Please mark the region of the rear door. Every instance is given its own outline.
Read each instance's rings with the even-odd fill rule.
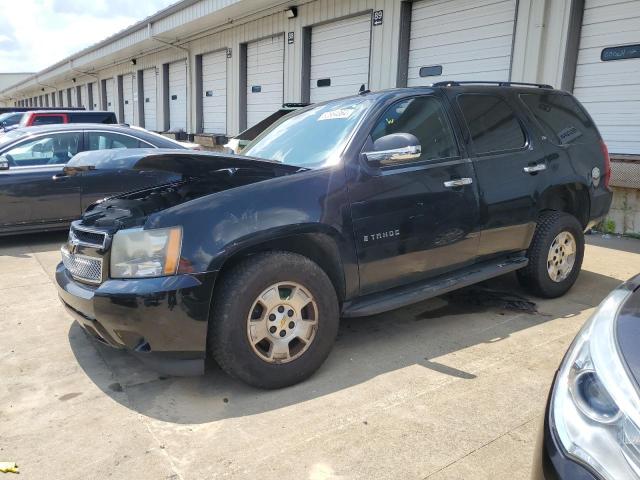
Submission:
[[[91,204],[100,199],[116,194],[148,187],[176,180],[180,177],[170,172],[154,171],[142,171],[116,167],[108,169],[96,169],[85,172],[81,175],[82,183],[81,205],[83,211]],[[101,150],[147,148],[154,148],[154,146],[135,137],[121,133],[96,130],[85,131],[85,150]]]
[[[375,140],[390,133],[409,133],[417,136],[422,148],[422,157],[409,163],[383,167],[373,167],[360,159],[360,174],[348,180],[359,265],[361,293],[366,294],[417,281],[455,269],[475,261],[478,247],[478,196],[476,179],[472,163],[458,146],[459,140],[452,126],[446,103],[438,96],[432,94],[402,99],[390,105],[377,121],[363,150],[371,149]]]
[[[536,129],[528,117],[519,113],[519,105],[513,103],[515,98],[496,89],[489,93],[463,93],[452,91],[448,92],[462,125],[466,144],[475,165],[481,202],[480,207],[481,236],[479,250],[480,257],[507,252],[525,250],[528,246],[534,231],[537,218],[536,200],[548,184],[547,157],[544,147],[536,136],[529,133]]]
[[[8,159],[10,167],[7,171],[0,171],[0,222],[3,227],[20,224],[50,223],[75,219],[80,216],[80,178],[63,175],[63,168],[70,158],[82,149],[82,133],[67,131],[42,135],[21,141],[4,149],[0,154]]]

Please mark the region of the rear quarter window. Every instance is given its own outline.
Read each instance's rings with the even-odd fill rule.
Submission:
[[[594,124],[584,110],[572,96],[561,94],[521,94],[520,97],[550,140],[557,145],[562,145],[578,143],[590,143],[599,141],[599,134]]]

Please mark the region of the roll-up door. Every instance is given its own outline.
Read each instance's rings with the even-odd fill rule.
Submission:
[[[485,80],[506,81],[510,79],[512,48],[517,6],[517,0],[455,0],[443,1],[419,0],[412,3],[412,10],[408,68],[408,86],[426,85],[443,80]]]
[[[226,134],[226,109],[227,103],[226,92],[227,70],[227,59],[226,50],[207,54],[202,56],[202,98],[203,131],[209,133]]]
[[[610,152],[620,154],[640,154],[640,62],[637,53],[640,49],[640,0],[586,0],[581,31],[573,94],[580,100],[590,113],[604,138]]]
[[[187,105],[186,96],[187,86],[186,61],[180,61],[169,64],[169,127],[170,131],[186,131],[187,125]]]
[[[86,108],[90,110],[98,109],[98,104],[99,94],[98,89],[97,82],[91,82],[87,84],[87,103]]]
[[[371,37],[371,14],[366,14],[312,27],[311,40],[310,102],[314,103],[341,97],[357,94],[363,84],[368,89],[369,81],[370,51]]]
[[[88,87],[89,89],[88,84],[85,84],[81,86],[81,106],[85,108],[85,109],[89,109],[90,107],[89,102]]]
[[[157,98],[156,83],[156,69],[152,68],[143,70],[143,95],[144,125],[147,130],[157,130],[156,113],[156,104]]]
[[[253,126],[282,107],[283,99],[284,75],[284,35],[278,35],[261,40],[247,43],[247,129]]]
[[[116,110],[115,102],[114,81],[113,77],[105,80],[106,103],[107,101],[106,107],[106,111],[115,112]]]
[[[122,84],[123,100],[122,98],[123,105],[124,119],[124,123],[131,124],[131,125],[135,124],[135,111],[133,95],[134,93],[134,76],[131,74],[127,74],[122,77]]]

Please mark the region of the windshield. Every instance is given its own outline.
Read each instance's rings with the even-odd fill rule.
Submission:
[[[364,114],[372,104],[372,100],[360,97],[339,100],[297,111],[282,118],[250,143],[242,153],[246,155],[280,162],[306,168],[313,168],[336,163],[347,141]]]
[[[1,147],[27,134],[28,133],[21,129],[14,129],[4,133],[0,133],[0,147]]]

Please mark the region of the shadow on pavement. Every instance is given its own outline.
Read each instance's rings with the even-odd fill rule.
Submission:
[[[19,257],[26,257],[28,253],[34,253],[49,252],[54,248],[56,249],[67,241],[68,233],[68,229],[65,230],[24,234],[5,237],[0,237],[0,255]]]
[[[363,318],[343,319],[335,347],[322,368],[308,380],[292,387],[274,391],[257,390],[229,377],[215,365],[210,365],[205,376],[192,378],[162,377],[148,370],[142,381],[127,382],[127,376],[145,367],[125,352],[105,351],[105,347],[98,345],[98,350],[116,377],[105,381],[104,365],[78,354],[89,340],[77,324],[73,324],[68,335],[71,346],[86,374],[111,398],[144,415],[164,421],[181,424],[197,424],[267,412],[303,402],[358,385],[385,374],[408,366],[417,365],[466,381],[475,379],[475,375],[439,363],[433,359],[477,344],[498,342],[517,332],[555,319],[572,317],[598,303],[621,281],[594,272],[583,271],[572,292],[589,290],[589,303],[559,299],[538,302],[538,312],[516,312],[481,302],[464,302],[464,295],[457,295],[457,304],[444,297],[434,299],[389,313]],[[485,283],[488,288],[524,295],[517,285],[515,275],[511,274]],[[123,389],[127,396],[124,404],[122,394],[116,394]]]

